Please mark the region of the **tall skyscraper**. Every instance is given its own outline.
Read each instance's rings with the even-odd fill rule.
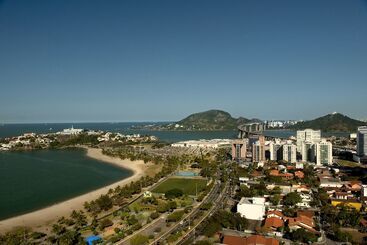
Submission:
[[[232,141],[232,160],[237,161],[242,161],[246,159],[247,149],[247,139],[240,139]]]
[[[294,163],[296,162],[296,145],[295,145],[290,142],[288,142],[282,146],[282,160],[287,162]]]
[[[274,142],[270,142],[269,146],[270,156],[270,160],[275,161],[280,160],[281,156],[280,158],[280,150],[282,145],[280,141],[281,140],[277,140]]]
[[[319,165],[328,165],[332,164],[332,159],[333,161],[332,154],[332,146],[331,142],[328,142],[324,139],[322,139],[321,142],[317,143],[316,146],[316,164]]]
[[[254,143],[252,148],[253,156],[253,162],[262,162],[266,160],[265,157],[265,137],[261,135],[258,140]]]
[[[297,131],[297,151],[301,153],[302,155],[302,145],[304,142],[308,142],[314,144],[319,143],[321,140],[321,130],[320,130],[304,129],[306,130],[301,130]]]
[[[315,145],[311,142],[305,141],[300,145],[302,145],[301,148],[302,149],[300,153],[301,153],[302,157],[302,161],[309,162],[315,162]]]
[[[358,128],[357,137],[357,155],[361,157],[366,156],[367,154],[367,126],[363,126]]]

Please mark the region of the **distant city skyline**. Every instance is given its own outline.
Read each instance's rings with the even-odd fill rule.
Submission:
[[[310,120],[336,111],[356,119],[367,120],[367,28],[367,1],[330,0],[320,1],[316,0],[298,1],[287,0],[275,1],[138,1],[50,1],[0,0],[0,123],[87,122],[114,122],[177,121],[193,113],[214,109],[226,110],[234,117],[260,118],[266,120],[277,119]]]

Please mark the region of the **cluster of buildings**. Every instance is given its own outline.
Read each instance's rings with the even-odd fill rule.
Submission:
[[[350,176],[348,171],[333,164],[333,146],[329,139],[322,138],[320,130],[305,129],[298,131],[296,137],[287,140],[277,139],[267,139],[261,135],[250,135],[243,139],[236,139],[231,142],[233,160],[238,162],[240,168],[256,162],[255,167],[239,177],[239,190],[246,194],[239,196],[240,200],[236,206],[236,213],[256,224],[255,232],[281,240],[290,232],[301,229],[313,234],[321,241],[324,238],[320,218],[316,216],[315,211],[320,211],[319,202],[316,197],[322,188],[327,195],[322,197],[332,206],[338,209],[342,206],[351,208],[361,212],[367,207],[367,185],[363,185],[361,181]],[[357,150],[354,157],[361,162],[367,159],[367,127],[359,127],[356,136]],[[235,244],[237,238],[237,244],[246,244],[246,238],[236,236],[234,237],[228,236],[222,241],[231,241],[227,244]],[[367,219],[362,219],[356,227],[359,229],[364,226],[367,230]],[[289,197],[297,196],[295,204],[289,204]],[[273,243],[262,236],[263,244]],[[263,185],[261,192],[251,192]],[[288,212],[290,206],[294,212]],[[247,193],[254,193],[251,197]]]
[[[126,135],[119,133],[103,132],[99,134],[98,133],[99,137],[96,139],[100,142],[111,142],[109,141],[116,142],[121,142],[119,143],[126,142],[130,142],[134,143],[139,142],[153,142],[158,141],[158,138],[154,136],[143,136],[139,134],[136,134]]]
[[[248,138],[235,140],[231,142],[233,160],[238,161],[247,161],[249,160],[256,163],[260,163],[267,160],[274,161],[283,161],[293,163],[299,161],[315,163],[318,165],[329,165],[333,163],[332,152],[332,143],[326,140],[321,138],[321,131],[319,130],[306,129],[306,130],[297,131],[297,135],[296,140],[286,140],[276,139],[267,141],[263,135],[259,135],[249,136]]]
[[[206,140],[203,139],[199,140],[195,140],[183,141],[171,144],[172,147],[188,148],[203,149],[216,149],[221,148],[230,147],[232,141],[228,139],[216,139]]]
[[[34,133],[25,133],[24,135],[8,138],[6,138],[5,141],[7,143],[0,143],[0,150],[5,151],[6,151],[19,147],[27,148],[29,147],[36,146],[39,148],[47,148],[53,140],[53,139],[49,138],[49,134],[40,134],[38,135]]]
[[[363,185],[361,181],[355,180],[342,181],[340,173],[337,169],[330,169],[325,167],[323,168],[319,168],[315,171],[320,182],[320,188],[324,189],[328,195],[331,205],[335,206],[342,205],[348,206],[354,208],[359,211],[361,210],[362,206],[367,204],[367,185]]]
[[[295,192],[300,196],[301,201],[296,204],[295,207],[297,211],[295,215],[290,217],[284,214],[282,210],[284,206],[280,203],[276,205],[270,201],[272,195],[267,195],[255,197],[242,197],[237,206],[237,211],[241,216],[258,224],[258,230],[260,229],[262,233],[268,236],[282,238],[284,235],[284,231],[286,227],[291,231],[294,231],[302,228],[316,235],[320,234],[315,221],[315,214],[312,210],[310,204],[313,199],[312,194],[312,189],[306,185],[300,184],[289,185],[268,183],[266,187],[269,192],[273,191],[277,188],[280,192],[281,199],[284,199],[287,194]],[[252,177],[247,182],[250,186],[256,183],[256,177]]]
[[[302,122],[303,121],[291,120],[268,120],[263,123],[265,123],[267,128],[284,128],[290,126],[295,125],[300,122]]]
[[[73,136],[77,136],[83,134],[90,135],[94,135],[98,137],[97,139],[99,143],[106,142],[129,142],[133,143],[144,142],[153,142],[158,141],[158,138],[154,136],[148,136],[137,134],[126,135],[119,133],[115,133],[99,131],[80,129],[75,128],[71,127],[55,133],[42,134],[30,133],[26,133],[20,136],[13,137],[9,138],[5,138],[1,144],[0,142],[0,150],[6,151],[18,148],[25,149],[44,149],[50,147],[51,143],[60,139],[64,139]]]

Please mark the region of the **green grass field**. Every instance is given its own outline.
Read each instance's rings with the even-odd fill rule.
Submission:
[[[191,195],[195,195],[196,193],[196,184],[197,186],[197,192],[200,193],[205,187],[207,183],[207,180],[203,179],[199,179],[181,178],[169,178],[154,189],[153,192],[158,193],[164,193],[169,190],[175,188],[180,189],[182,190],[184,194]]]

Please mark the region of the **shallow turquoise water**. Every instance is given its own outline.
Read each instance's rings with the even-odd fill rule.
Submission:
[[[120,168],[113,165],[101,162],[87,157],[84,150],[80,149],[70,149],[66,150],[46,150],[27,152],[0,152],[0,220],[39,209],[99,188],[128,177],[132,175],[131,171]]]

